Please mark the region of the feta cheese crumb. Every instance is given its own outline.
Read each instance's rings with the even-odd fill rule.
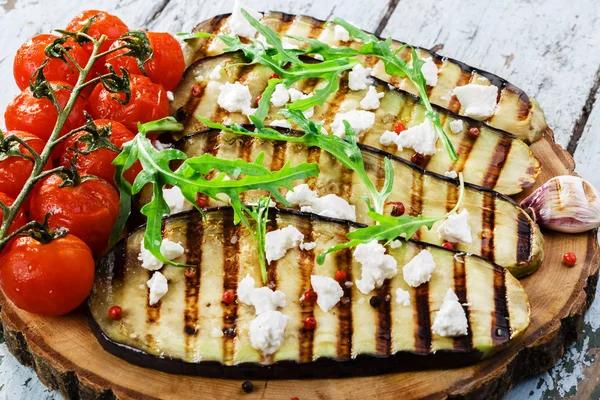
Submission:
[[[327,312],[333,308],[340,300],[344,293],[338,282],[330,277],[315,275],[311,275],[311,284],[313,289],[317,294],[317,303],[324,312]]]
[[[309,242],[305,243],[301,243],[299,246],[301,250],[309,251],[315,248],[316,246],[316,242]]]
[[[317,53],[313,55],[313,58],[319,61],[324,61],[324,57],[320,54]]]
[[[444,176],[450,178],[455,179],[459,176],[458,175],[456,171],[446,171],[444,174]]]
[[[291,205],[300,206],[311,206],[316,199],[318,199],[317,195],[309,188],[307,184],[301,184],[296,186],[291,190],[286,193],[286,199]]]
[[[436,313],[432,327],[432,333],[445,337],[463,336],[468,334],[468,323],[465,312],[453,290],[449,288],[445,296],[440,310]]]
[[[273,120],[269,125],[269,126],[274,127],[278,127],[282,128],[291,129],[291,124],[286,120]]]
[[[458,243],[471,244],[472,240],[471,229],[469,223],[470,217],[469,212],[464,208],[460,213],[456,213],[450,216],[438,227],[437,232],[440,239],[453,243]]]
[[[171,187],[173,188],[163,188],[162,191],[164,199],[169,207],[171,214],[179,213],[192,208],[192,204],[184,197],[180,188],[176,186]]]
[[[307,184],[301,184],[294,187],[293,190],[286,193],[286,200],[293,206],[301,206],[300,211],[315,213],[319,215],[334,218],[344,219],[356,221],[356,216],[355,207],[349,204],[347,201],[336,195],[330,194],[320,198],[310,189]]]
[[[241,9],[243,9],[255,19],[260,20],[263,16],[262,14],[250,8],[238,0],[236,0],[234,4],[233,10],[230,18],[228,24],[229,29],[232,34],[248,38],[252,38],[256,35],[257,31],[246,19],[241,13]]]
[[[250,323],[249,334],[252,347],[260,351],[266,355],[270,355],[276,352],[281,347],[284,337],[285,329],[290,318],[278,311],[270,310],[259,315]]]
[[[145,248],[143,239],[141,242],[141,249],[137,259],[142,262],[142,267],[150,271],[155,271],[161,269],[164,263],[153,256],[151,252]],[[168,239],[163,239],[161,244],[160,251],[165,258],[170,261],[180,257],[184,252],[184,248],[178,243],[173,242]]]
[[[334,30],[335,39],[339,41],[343,41],[346,42],[350,40],[350,35],[348,30],[342,26],[340,25],[335,25]]]
[[[403,267],[403,276],[406,283],[412,287],[417,287],[422,284],[429,281],[436,267],[436,265],[431,254],[428,250],[423,250]]]
[[[373,112],[360,110],[353,110],[343,113],[337,113],[331,126],[333,134],[343,139],[345,138],[345,126],[343,122],[345,119],[359,137],[370,129],[371,129],[375,121],[375,115]]]
[[[153,305],[159,302],[164,296],[168,291],[168,284],[167,280],[163,274],[157,271],[153,273],[152,277],[146,283],[149,289],[149,305]]]
[[[275,86],[275,90],[272,95],[271,100],[271,104],[276,107],[281,107],[288,103],[290,99],[289,92],[285,85],[280,83]]]
[[[498,88],[493,85],[488,86],[473,84],[468,84],[466,85],[457,87],[453,90],[453,94],[456,95],[464,110],[464,115],[479,120],[484,120],[490,117],[494,114],[495,110],[498,92]]]
[[[402,247],[402,242],[400,240],[396,239],[390,243],[390,247],[393,249],[396,249]]]
[[[240,302],[255,308],[255,314],[259,315],[267,311],[285,307],[286,303],[285,299],[285,295],[281,290],[274,291],[265,286],[259,288],[255,288],[255,282],[253,278],[248,275],[238,283],[238,298]]]
[[[371,68],[366,68],[361,64],[357,64],[349,73],[349,78],[348,85],[351,90],[356,91],[361,90],[365,90],[371,83],[370,75],[372,70]]]
[[[422,61],[426,62],[421,66],[421,71],[426,81],[426,85],[434,87],[438,84],[438,73],[439,71],[437,66],[430,56]]]
[[[410,297],[410,293],[402,288],[397,288],[395,294],[396,292],[396,303],[405,306],[410,306],[411,304]]]
[[[464,128],[464,124],[462,120],[455,120],[449,123],[451,132],[457,134],[462,132]]]
[[[292,103],[296,101],[307,97],[309,95],[307,95],[300,91],[294,88],[289,88],[288,91],[289,96],[290,100]]]
[[[219,64],[213,69],[209,75],[209,79],[214,80],[218,80],[221,78],[222,66],[223,65]]]
[[[238,82],[232,83],[226,83],[220,87],[220,92],[217,101],[218,105],[229,112],[240,112],[247,114],[251,112],[252,95],[251,94],[248,87]]]
[[[432,155],[436,153],[436,143],[438,139],[437,133],[431,121],[427,118],[424,122],[416,126],[407,129],[400,134],[395,141],[399,151],[401,151],[405,148],[412,148],[418,153],[425,155]]]
[[[224,335],[222,330],[218,328],[214,327],[213,327],[210,332],[210,336],[214,338],[223,337]]]
[[[353,255],[357,262],[361,264],[362,275],[360,280],[356,280],[356,285],[360,292],[364,294],[369,294],[372,290],[381,286],[385,279],[391,279],[397,274],[397,262],[393,257],[385,253],[385,248],[375,240],[365,244],[359,244],[355,249]]]
[[[385,130],[380,137],[380,143],[385,146],[388,146],[394,143],[398,137],[398,133],[397,135],[394,131]]]
[[[380,99],[384,97],[385,93],[378,93],[374,86],[370,86],[367,93],[364,98],[360,102],[360,107],[365,110],[377,110],[380,106]]]
[[[288,227],[266,233],[266,241],[265,250],[268,263],[282,258],[288,250],[297,246],[303,242],[304,236],[298,229],[291,225],[286,226]]]

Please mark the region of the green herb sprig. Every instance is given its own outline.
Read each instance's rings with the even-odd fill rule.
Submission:
[[[257,245],[258,256],[260,264],[263,283],[266,284],[268,279],[265,258],[266,234],[266,225],[268,221],[268,213],[269,205],[271,201],[271,197],[261,197],[255,206],[253,206],[249,213],[255,224],[254,227],[249,229],[251,234],[255,240]]]

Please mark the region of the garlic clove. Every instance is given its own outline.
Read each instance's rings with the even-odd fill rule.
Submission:
[[[525,209],[539,225],[552,230],[567,233],[579,233],[600,227],[600,196],[597,190],[587,181],[577,176],[558,176],[549,180],[520,203],[521,207]]]

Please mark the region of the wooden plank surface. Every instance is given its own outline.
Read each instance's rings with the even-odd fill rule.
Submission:
[[[592,0],[569,2],[558,0],[505,1],[451,0],[372,0],[367,3],[359,0],[315,0],[309,1],[260,0],[251,2],[254,8],[306,14],[325,19],[333,15],[341,16],[370,31],[376,31],[416,45],[439,48],[439,52],[506,78],[539,100],[558,142],[574,153],[579,173],[600,188],[600,111],[598,86],[600,81],[600,51],[596,48],[600,40],[600,4]],[[0,107],[2,111],[18,90],[12,80],[12,59],[17,48],[30,36],[64,26],[77,11],[91,8],[103,9],[118,15],[132,28],[144,28],[177,32],[186,30],[207,17],[230,10],[233,0],[191,0],[87,0],[76,2],[65,0],[49,2],[41,0],[0,0],[0,26],[4,29],[0,41],[0,73],[5,77],[0,92]],[[523,382],[513,389],[507,399],[546,399],[570,396],[583,399],[600,398],[598,377],[600,368],[600,297],[598,295],[587,316],[582,337],[566,349],[565,356],[552,370]],[[31,370],[20,366],[1,344],[0,349],[0,399],[55,399],[61,397],[42,386]]]

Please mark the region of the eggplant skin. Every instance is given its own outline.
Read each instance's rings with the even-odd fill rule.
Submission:
[[[237,282],[249,274],[260,283],[260,270],[253,239],[243,226],[234,225],[231,207],[206,209],[205,220],[196,211],[177,214],[164,219],[163,237],[183,244],[186,253],[177,261],[196,266],[195,276],[186,275],[183,268],[165,266],[160,270],[169,281],[169,291],[156,305],[148,306],[148,289],[143,285],[152,273],[142,268],[137,256],[145,227],[140,227],[116,244],[98,263],[93,291],[88,301],[91,329],[105,350],[134,364],[171,373],[235,379],[316,378],[370,375],[406,370],[462,367],[495,354],[523,333],[529,324],[530,309],[526,293],[518,281],[504,269],[477,256],[463,254],[415,241],[407,241],[400,248],[387,250],[398,262],[399,273],[369,295],[363,295],[354,287],[343,287],[344,295],[337,305],[326,314],[315,305],[301,303],[298,299],[309,288],[311,275],[333,276],[337,270],[345,270],[352,282],[361,276],[360,264],[354,261],[349,250],[329,255],[323,265],[316,264],[315,257],[326,248],[344,240],[347,232],[362,225],[290,210],[270,209],[268,231],[294,224],[305,236],[305,241],[315,241],[315,250],[290,249],[285,256],[268,267],[269,286],[285,293],[287,305],[280,311],[290,317],[282,345],[276,353],[267,357],[250,346],[248,327],[254,316],[254,308],[237,302],[227,306],[220,301],[225,289],[237,293]],[[454,290],[465,310],[469,324],[468,335],[454,338],[441,337],[431,332],[431,325],[448,287]],[[402,276],[401,267],[422,249],[430,250],[438,267],[429,282],[415,289],[408,286]],[[405,306],[395,303],[396,288],[409,290],[412,305]],[[107,310],[116,303],[123,308],[123,318],[118,321],[111,320]],[[304,331],[302,321],[312,315],[318,323],[315,331]],[[377,309],[368,304],[372,294],[385,299]]]
[[[542,109],[537,101],[522,90],[504,79],[486,71],[474,68],[460,61],[439,55],[431,50],[415,47],[420,58],[432,57],[439,70],[437,87],[427,87],[428,93],[431,103],[461,115],[464,111],[451,91],[456,87],[471,83],[497,86],[499,90],[499,101],[494,115],[483,122],[489,126],[512,133],[527,143],[532,143],[540,139],[545,134],[551,134]],[[314,38],[334,46],[345,45],[356,48],[360,42],[338,42],[333,32],[333,25],[309,16],[295,15],[278,12],[266,12],[261,22],[281,34]],[[199,38],[186,41],[184,50],[187,65],[201,58],[222,54],[225,46],[213,38]],[[412,94],[417,94],[416,87],[406,78],[392,77],[386,74],[382,62],[365,59],[364,62],[373,67],[372,75]],[[192,32],[205,32],[219,34],[228,32],[227,25],[230,14],[222,14],[200,23],[194,28]],[[410,60],[410,50],[406,49],[398,54],[405,59]],[[405,43],[393,40],[392,48],[398,48]]]

